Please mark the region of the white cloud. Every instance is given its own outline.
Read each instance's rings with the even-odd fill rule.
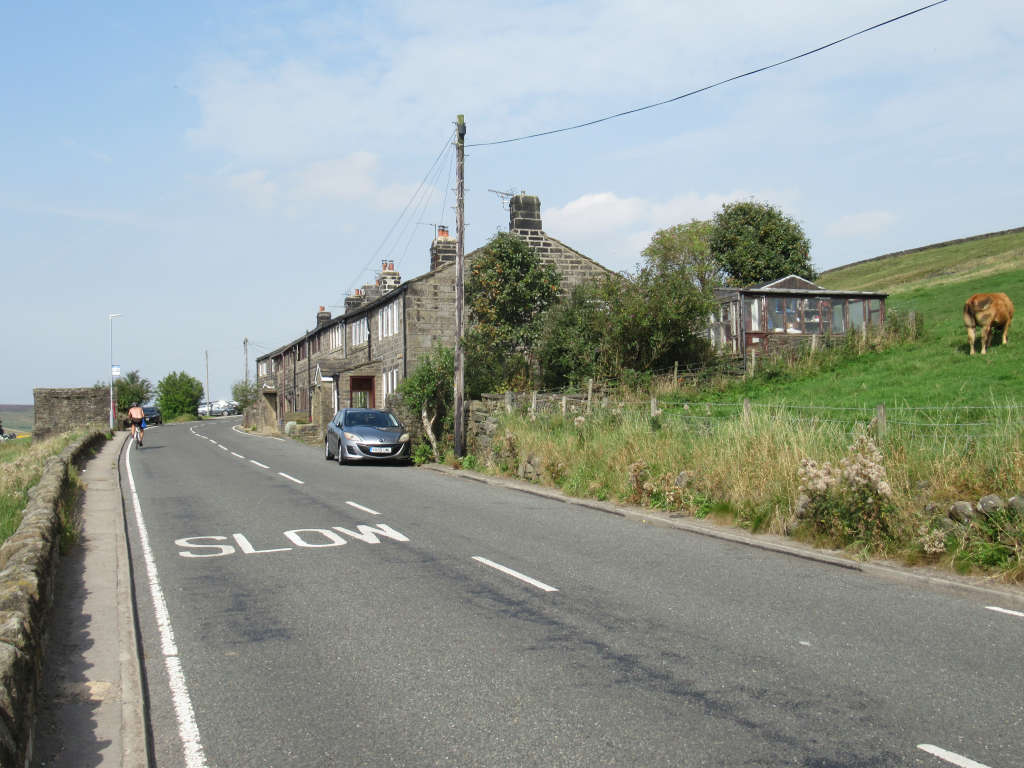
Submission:
[[[832,237],[866,237],[879,235],[892,228],[897,221],[897,215],[887,211],[868,211],[859,213],[845,215],[827,227],[826,234]]]

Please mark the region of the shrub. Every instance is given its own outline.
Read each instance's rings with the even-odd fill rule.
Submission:
[[[820,463],[804,458],[799,471],[800,482],[797,515],[808,522],[815,533],[842,547],[857,543],[869,549],[883,547],[897,538],[897,518],[892,489],[888,482],[881,454],[873,441],[861,427],[849,449],[849,455],[841,460],[837,469],[828,462]]]

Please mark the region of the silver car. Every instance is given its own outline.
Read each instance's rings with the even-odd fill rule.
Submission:
[[[348,408],[338,411],[326,430],[324,455],[326,460],[336,459],[339,464],[361,461],[400,460],[408,461],[410,457],[409,435],[402,423],[389,411],[365,408]]]

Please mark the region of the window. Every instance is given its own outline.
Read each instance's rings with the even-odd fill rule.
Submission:
[[[327,331],[326,348],[329,350],[335,350],[342,346],[343,334],[343,325],[339,322]]]
[[[383,381],[385,404],[388,395],[396,391],[399,380],[399,368],[397,366],[384,370]]]
[[[882,323],[883,311],[881,299],[871,299],[867,302],[868,310],[868,323],[877,327],[881,327]]]
[[[859,330],[865,325],[865,302],[860,299],[852,299],[848,301],[849,325],[850,330]]]
[[[759,298],[748,297],[744,297],[743,301],[746,330],[754,332],[758,332],[762,330],[761,323],[761,302]]]
[[[367,343],[369,334],[368,331],[368,322],[365,316],[353,322],[351,329],[351,340],[354,347]]]
[[[821,313],[820,300],[816,298],[800,299],[801,316],[804,333],[817,334],[823,333],[821,318]]]
[[[395,300],[378,310],[378,330],[379,338],[385,338],[399,333],[399,300]]]
[[[845,333],[846,329],[845,314],[845,301],[838,299],[833,301],[832,314],[832,332],[839,334]]]

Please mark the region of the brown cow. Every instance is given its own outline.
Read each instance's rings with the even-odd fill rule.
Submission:
[[[982,335],[981,354],[986,354],[986,349],[989,344],[993,325],[999,325],[1002,329],[1002,345],[1007,344],[1007,334],[1013,318],[1014,310],[1012,302],[1005,293],[980,293],[970,297],[964,305],[963,318],[967,331],[970,347],[970,354],[974,356],[975,326],[982,326]]]

